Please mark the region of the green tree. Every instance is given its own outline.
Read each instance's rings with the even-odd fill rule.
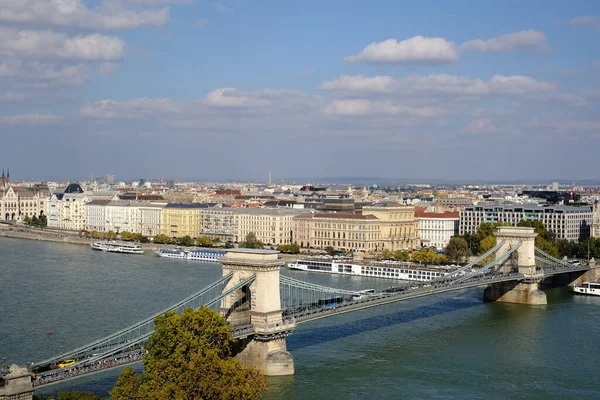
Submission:
[[[117,234],[114,231],[110,230],[105,234],[105,238],[113,240],[117,238]]]
[[[212,247],[214,244],[214,240],[211,238],[207,236],[200,236],[196,241],[196,245],[202,247]]]
[[[290,254],[298,254],[300,251],[299,245],[295,243],[287,245],[281,245],[277,246],[277,250],[283,253]]]
[[[393,259],[397,261],[409,261],[410,259],[410,255],[407,251],[397,250],[393,252]]]
[[[90,392],[82,392],[70,391],[68,392],[59,392],[58,396],[58,400],[104,400],[104,397],[95,394]]]
[[[31,219],[30,224],[32,226],[37,226],[39,225],[39,221],[38,217],[34,215]]]
[[[194,239],[193,239],[188,235],[186,235],[182,237],[176,238],[176,243],[181,246],[193,246],[195,243]]]
[[[46,227],[47,225],[47,219],[46,215],[42,214],[41,214],[39,218],[39,225],[42,227]]]
[[[251,233],[248,233],[245,239],[241,244],[240,242],[240,247],[244,248],[257,249],[261,249],[265,246],[264,245],[261,241],[257,239],[256,234],[253,232],[249,232]]]
[[[164,234],[159,234],[154,237],[154,243],[161,244],[167,244],[171,242],[171,238],[168,236]]]
[[[433,263],[436,259],[436,254],[434,250],[430,248],[424,247],[426,248],[423,248],[418,251],[413,252],[411,255],[411,259],[416,262],[424,263],[425,264],[429,264]]]
[[[23,219],[23,223],[27,225],[30,225],[31,223],[31,218],[29,216],[25,216]]]
[[[126,241],[132,241],[133,239],[133,234],[127,231],[124,231],[120,233],[120,236],[121,240]]]
[[[393,258],[393,252],[388,249],[384,249],[381,255],[381,258],[384,259],[389,260]]]
[[[245,399],[250,400],[259,399],[267,388],[266,380],[257,370],[242,366],[240,361],[232,357],[232,350],[236,342],[231,335],[231,328],[219,314],[203,306],[198,311],[188,308],[180,315],[174,312],[169,312],[155,318],[155,331],[149,339],[143,360],[144,368],[143,376],[139,377],[130,369],[124,369],[116,385],[110,393],[113,400],[127,400],[146,399],[151,400],[174,399],[209,399],[224,400]]]
[[[328,255],[333,256],[336,254],[336,250],[331,246],[326,246],[324,250]]]
[[[455,262],[462,262],[469,256],[470,252],[468,243],[466,239],[458,236],[453,236],[446,247],[445,252],[449,259]]]

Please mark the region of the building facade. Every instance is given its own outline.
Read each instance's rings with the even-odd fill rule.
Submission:
[[[216,206],[201,210],[201,219],[200,234],[203,236],[207,236],[221,241],[222,242],[235,241],[235,218],[233,208]]]
[[[401,205],[395,202],[380,202],[370,206],[364,206],[362,209],[362,215],[372,215],[378,218],[380,222],[382,249],[386,249],[391,251],[400,250],[408,250],[420,248],[419,230],[419,221],[415,218],[414,207]]]
[[[434,247],[438,249],[442,249],[446,247],[452,236],[458,235],[459,231],[459,221],[460,219],[459,212],[448,212],[450,211],[442,213],[416,213],[415,215],[419,223],[419,233],[422,246]]]
[[[154,204],[144,204],[139,206],[140,224],[141,229],[140,233],[144,236],[151,237],[161,233],[162,229],[162,222],[163,210],[167,203],[156,203]]]
[[[593,215],[592,206],[542,206],[534,204],[530,205],[479,205],[466,207],[460,214],[459,231],[461,235],[468,233],[475,233],[479,225],[486,222],[492,223],[501,222],[515,226],[522,220],[528,220],[541,221],[547,229],[555,234],[557,239],[563,239],[571,241],[576,241],[590,237]]]
[[[332,213],[310,214],[301,215],[294,218],[294,241],[301,247],[306,247],[322,249],[329,247],[339,250],[357,251],[368,252],[382,250],[384,245],[381,230],[381,222],[377,217],[357,212],[349,212],[347,213]]]
[[[273,246],[291,244],[293,243],[293,217],[308,212],[305,210],[293,209],[243,208],[234,210],[235,236],[235,242],[243,242],[249,233],[254,233],[259,241],[267,245]]]
[[[161,233],[171,237],[178,237],[189,236],[192,238],[198,238],[200,236],[200,225],[202,210],[208,208],[208,205],[201,203],[172,203],[166,205],[162,210]]]
[[[86,220],[86,230],[92,232],[108,232],[107,225],[106,206],[111,200],[94,200],[85,204]]]

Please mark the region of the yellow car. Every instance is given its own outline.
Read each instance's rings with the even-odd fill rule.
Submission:
[[[58,364],[58,368],[63,368],[71,366],[75,364],[77,362],[74,360],[64,360],[64,361]]]

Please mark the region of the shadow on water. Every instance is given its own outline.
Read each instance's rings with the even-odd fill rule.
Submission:
[[[431,317],[484,304],[482,300],[479,292],[466,293],[467,298],[453,299],[448,299],[429,305],[419,307],[390,314],[375,316],[348,322],[342,324],[298,331],[294,332],[288,339],[287,346],[289,351],[292,351],[315,345],[362,333]]]

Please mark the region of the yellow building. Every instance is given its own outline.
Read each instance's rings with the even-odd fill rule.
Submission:
[[[162,216],[161,233],[171,237],[178,237],[189,236],[192,238],[198,238],[200,235],[200,231],[202,210],[208,208],[208,205],[200,203],[172,203],[165,206],[162,210]]]
[[[249,233],[254,233],[259,241],[265,244],[274,246],[290,244],[296,241],[293,238],[293,218],[309,211],[305,210],[282,208],[276,209],[262,208],[242,208],[234,210],[235,238],[235,242],[243,242]]]
[[[365,215],[372,215],[378,218],[380,222],[382,248],[393,251],[398,250],[416,249],[420,248],[419,229],[419,221],[415,218],[414,207],[402,205],[394,202],[384,201],[372,205],[363,207],[361,212]]]
[[[355,251],[379,251],[383,245],[381,240],[380,225],[378,218],[372,215],[366,215],[359,213],[349,212],[347,213],[327,213],[303,215],[294,218],[294,241],[303,247],[321,248],[331,247],[335,249]]]

